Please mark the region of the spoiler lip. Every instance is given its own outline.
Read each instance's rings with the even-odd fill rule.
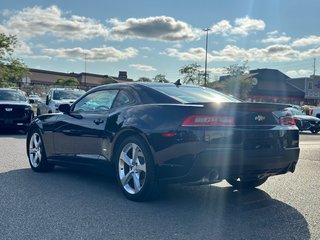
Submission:
[[[216,108],[222,108],[220,109],[226,108],[230,108],[245,109],[249,111],[280,111],[292,106],[293,105],[288,104],[276,103],[267,103],[261,102],[257,103],[247,102],[218,102],[220,103],[212,102],[201,103],[197,102],[199,103],[189,103],[188,105],[202,106],[206,107],[207,106],[213,106]]]

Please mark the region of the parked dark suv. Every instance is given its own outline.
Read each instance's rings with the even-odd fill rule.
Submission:
[[[26,98],[23,92],[17,89],[5,88],[0,88],[0,130],[22,130],[26,131],[28,128],[33,116],[32,106],[28,103]]]

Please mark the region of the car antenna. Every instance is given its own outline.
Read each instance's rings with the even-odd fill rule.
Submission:
[[[180,79],[179,79],[175,82],[174,83],[177,87],[181,85],[182,85],[180,81]]]

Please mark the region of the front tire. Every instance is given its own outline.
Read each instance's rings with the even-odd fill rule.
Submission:
[[[320,130],[311,130],[310,129],[311,133],[316,134],[320,131]]]
[[[156,178],[154,160],[151,152],[147,144],[141,137],[137,136],[130,136],[121,143],[117,150],[115,162],[117,171],[116,174],[119,185],[124,195],[129,199],[135,201],[145,201],[153,199],[158,196],[159,190],[158,179]]]
[[[28,135],[27,142],[27,152],[30,166],[33,171],[38,172],[43,172],[52,170],[54,167],[54,165],[49,163],[47,159],[44,147],[43,142],[40,131],[37,129],[32,129]]]
[[[231,178],[227,178],[226,181],[236,189],[252,189],[261,185],[267,181],[268,177],[262,178],[263,179],[255,178],[246,178],[248,179],[241,177],[238,178],[235,177]]]

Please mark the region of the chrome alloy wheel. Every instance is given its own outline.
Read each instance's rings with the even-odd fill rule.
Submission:
[[[124,146],[120,153],[118,171],[119,177],[122,185],[126,192],[133,194],[138,194],[143,187],[145,183],[146,177],[146,164],[145,157],[142,150],[137,144],[133,143],[129,143]]]
[[[32,136],[30,140],[29,147],[29,157],[31,165],[35,168],[38,168],[41,162],[42,158],[42,144],[41,139],[39,134],[35,132]]]

